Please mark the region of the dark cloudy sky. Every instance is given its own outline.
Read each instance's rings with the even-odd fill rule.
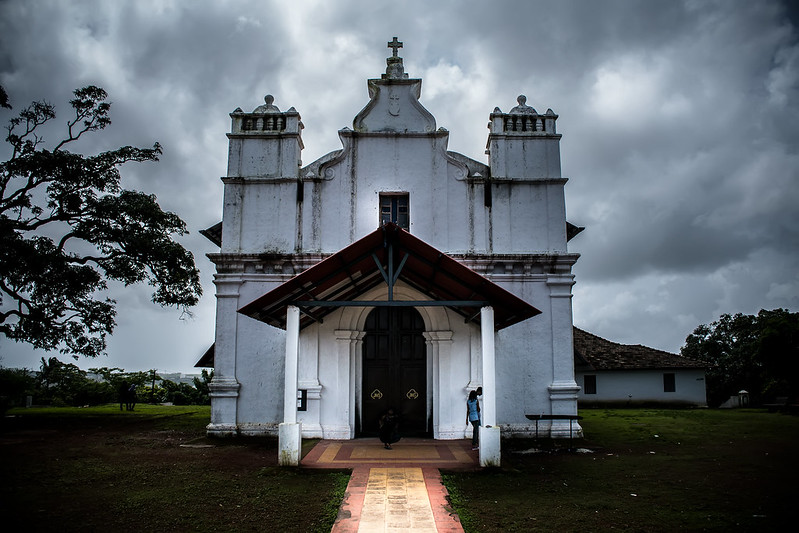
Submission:
[[[178,213],[193,231],[182,242],[194,253],[203,276],[205,294],[192,319],[182,321],[178,312],[151,305],[146,287],[112,291],[119,304],[118,326],[105,359],[80,361],[80,365],[187,372],[213,340],[215,306],[212,265],[204,255],[215,248],[195,231],[220,221],[230,112],[239,106],[250,112],[270,92],[282,110],[295,106],[305,122],[303,164],[341,147],[336,131],[352,125],[352,119],[368,101],[366,80],[385,71],[386,42],[396,35],[402,42],[407,73],[423,79],[421,101],[451,133],[449,148],[483,162],[489,113],[497,106],[507,112],[521,93],[534,108],[558,112],[569,221],[587,229],[570,243],[570,250],[582,254],[575,268],[574,324],[616,342],[643,344],[676,352],[696,325],[713,321],[722,313],[755,313],[762,308],[799,309],[799,22],[796,3],[764,0],[670,1],[454,1],[167,1],[76,1],[0,0],[0,79],[16,111],[36,98],[56,104],[65,122],[72,89],[90,84],[102,86],[111,94],[113,125],[80,145],[85,152],[160,142],[165,150],[160,163],[123,166],[124,186],[157,194],[161,207]],[[36,368],[42,354],[0,338],[0,365]],[[3,124],[12,113],[0,111]]]

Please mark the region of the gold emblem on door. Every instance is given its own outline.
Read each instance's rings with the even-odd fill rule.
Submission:
[[[378,400],[382,398],[383,396],[382,392],[378,389],[376,389],[371,393],[370,397],[374,400]]]
[[[418,398],[420,394],[412,388],[406,393],[406,397],[409,399],[414,400]]]

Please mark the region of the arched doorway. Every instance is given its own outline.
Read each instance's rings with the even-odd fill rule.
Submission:
[[[369,313],[364,328],[362,378],[362,413],[360,436],[373,436],[377,434],[379,417],[391,407],[400,415],[400,433],[405,436],[428,436],[430,432],[427,405],[427,375],[426,346],[423,334],[425,330],[424,322],[419,312],[411,307],[377,307]]]

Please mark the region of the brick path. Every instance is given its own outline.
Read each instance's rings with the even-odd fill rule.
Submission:
[[[448,507],[447,492],[442,483],[438,468],[459,469],[477,469],[477,452],[471,451],[469,441],[437,441],[422,439],[405,439],[394,445],[392,450],[385,450],[377,439],[360,439],[347,441],[321,441],[302,459],[301,466],[312,468],[354,468],[332,533],[339,533],[408,531],[421,532],[463,532],[459,517]]]

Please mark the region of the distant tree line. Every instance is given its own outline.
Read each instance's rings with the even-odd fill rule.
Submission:
[[[96,405],[119,402],[121,390],[134,386],[140,403],[172,403],[176,405],[210,405],[210,399],[208,385],[213,376],[213,371],[202,370],[201,377],[194,377],[192,384],[175,382],[161,378],[153,371],[126,372],[122,369],[105,367],[82,370],[76,364],[62,362],[53,356],[47,360],[42,358],[39,371],[13,368],[0,368],[0,398],[3,410],[15,406],[25,406],[26,396],[32,396],[35,405],[66,406]],[[96,375],[98,379],[92,378],[90,374]]]
[[[762,310],[756,315],[724,314],[716,321],[698,326],[687,338],[680,355],[706,362],[708,366],[706,376],[708,405],[714,408],[743,389],[748,392],[753,405],[772,402],[781,396],[795,401],[799,395],[799,314],[783,309]]]

